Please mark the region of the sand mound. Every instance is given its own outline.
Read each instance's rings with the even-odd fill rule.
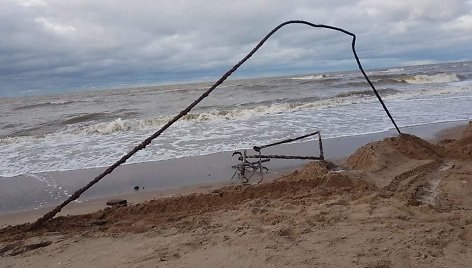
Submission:
[[[277,180],[290,180],[311,179],[317,179],[324,178],[324,177],[329,171],[330,164],[328,164],[328,162],[321,161],[317,162],[314,161],[307,164],[300,169],[295,171],[288,175],[284,176]]]
[[[346,163],[347,166],[352,169],[375,172],[394,168],[415,160],[432,160],[441,158],[444,153],[442,148],[431,144],[415,136],[407,134],[403,134],[397,137],[387,138],[382,141],[370,143],[360,148],[352,155],[348,159]]]
[[[469,121],[467,128],[464,130],[463,135],[464,137],[468,137],[472,136],[472,121]]]
[[[370,143],[360,148],[352,155],[347,160],[346,164],[349,168],[359,170],[370,171],[374,172],[383,170],[393,165],[397,165],[410,159],[406,157],[394,148],[388,143],[384,141]]]
[[[279,180],[287,181],[308,180],[314,180],[323,187],[340,189],[353,187],[356,188],[368,188],[373,186],[360,178],[356,174],[346,170],[336,170],[336,165],[330,162],[322,161],[319,162],[311,162],[309,163],[299,170],[296,170],[290,174],[280,178]]]
[[[340,188],[353,187],[356,185],[355,180],[352,179],[348,174],[344,174],[335,172],[336,173],[330,173],[326,175],[325,180],[323,186],[327,187]]]
[[[381,141],[370,143],[360,148],[352,155],[348,159],[346,164],[349,168],[353,169],[376,172],[386,169],[391,169],[402,165],[407,162],[415,162],[415,160],[435,160],[443,158],[446,156],[444,148],[432,144],[415,136],[407,134],[403,134],[397,137],[387,138]]]
[[[472,152],[472,122],[463,132],[463,136],[457,140],[438,143],[442,145],[434,145],[412,135],[403,134],[399,136],[368,144],[362,147],[349,157],[346,164],[349,168],[357,170],[363,173],[363,179],[373,184],[379,188],[385,189],[410,205],[416,205],[424,203],[444,209],[461,206],[468,207],[472,199],[468,197],[472,190],[469,183],[469,177],[471,173],[469,169]]]
[[[358,149],[354,154],[350,156],[346,162],[346,164],[349,168],[367,171],[380,171],[388,168],[390,169],[401,165],[407,162],[411,162],[415,160],[432,160],[441,158],[442,149],[438,146],[433,145],[415,136],[406,134],[395,137],[387,138],[381,141],[370,143]]]
[[[416,191],[414,188],[425,182],[421,178],[423,175],[435,169],[439,164],[438,160],[440,157],[441,148],[433,145],[415,136],[403,134],[398,137],[388,138],[381,141],[368,144],[362,147],[349,157],[346,164],[349,168],[364,172],[363,179],[381,188],[387,189],[391,191],[412,192]]]
[[[382,141],[370,143],[360,148],[352,155],[347,160],[346,165],[350,168],[358,170],[370,171],[374,172],[383,170],[387,168],[391,169],[406,162],[414,160],[435,160],[447,158],[464,158],[468,159],[472,158],[472,120],[463,132],[462,137],[457,140],[445,139],[438,142],[439,145],[435,145],[413,135],[407,134],[403,134],[397,137],[386,138]]]
[[[463,132],[463,136],[459,139],[458,140],[449,142],[444,144],[445,148],[447,151],[450,157],[454,157],[463,158],[469,159],[472,158],[472,121],[471,121]]]
[[[413,135],[407,134],[403,134],[399,136],[385,139],[384,141],[391,145],[391,146],[404,155],[412,159],[424,160],[427,159],[436,159],[440,158],[445,154],[441,147],[432,144],[420,138]]]

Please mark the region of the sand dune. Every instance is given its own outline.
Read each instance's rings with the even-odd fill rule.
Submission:
[[[0,230],[0,266],[7,267],[59,266],[78,267],[258,267],[266,266],[321,267],[468,267],[472,258],[472,124],[471,122],[457,139],[445,139],[433,144],[411,135],[403,135],[368,144],[360,148],[342,165],[337,166],[328,162],[313,162],[290,174],[271,182],[258,185],[225,187],[209,192],[154,200],[130,206],[110,208],[90,214],[55,218],[46,226],[33,232],[27,231],[28,225],[13,226]]]

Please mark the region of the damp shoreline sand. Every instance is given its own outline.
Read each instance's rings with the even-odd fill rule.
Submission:
[[[93,212],[106,207],[106,202],[111,199],[127,199],[129,203],[134,204],[152,199],[194,193],[208,192],[223,186],[239,184],[234,180],[229,180],[233,174],[231,156],[232,152],[222,152],[214,154],[162,161],[131,164],[120,167],[83,195],[78,202],[73,202],[64,208],[59,215],[73,215]],[[32,222],[59,204],[58,200],[50,200],[50,204],[38,207],[36,201],[47,198],[48,193],[44,187],[44,183],[39,183],[28,176],[21,176],[13,178],[0,180],[0,193],[3,208],[0,212],[0,228],[10,225]],[[397,132],[393,130],[383,132],[327,139],[323,140],[326,159],[337,163],[341,163],[356,150],[365,144],[391,136],[395,136]],[[456,136],[466,125],[467,121],[454,121],[405,127],[401,128],[403,132],[413,134],[428,140],[434,141],[445,136]],[[40,174],[60,183],[60,188],[67,188],[70,194],[84,185],[98,174],[104,168],[91,168],[93,169],[51,172]],[[265,182],[289,173],[309,162],[298,160],[274,160],[269,163],[270,172],[266,177]],[[316,145],[311,141],[294,144],[282,145],[270,150],[270,153],[306,155],[317,153]],[[13,207],[18,203],[24,204],[26,208]],[[139,191],[133,190],[134,186],[141,186]],[[14,193],[21,191],[21,195]],[[40,186],[39,190],[33,187]]]
[[[7,267],[65,266],[70,267],[96,266],[101,267],[279,267],[466,267],[472,260],[472,143],[472,121],[464,125],[457,124],[443,129],[429,125],[421,128],[429,142],[412,135],[391,136],[370,141],[338,164],[326,162],[311,162],[267,183],[246,186],[232,185],[195,186],[175,191],[172,197],[158,198],[122,207],[108,208],[85,214],[57,217],[35,230],[29,230],[29,224],[0,228],[0,260]],[[145,193],[130,195],[129,200],[141,194],[145,200]]]

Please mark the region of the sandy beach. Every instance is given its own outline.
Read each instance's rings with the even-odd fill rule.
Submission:
[[[95,210],[102,208],[107,198],[127,198],[134,202],[139,202],[150,199],[149,197],[163,197],[180,193],[198,191],[198,188],[211,188],[213,184],[226,185],[237,182],[230,180],[235,170],[230,167],[233,165],[232,156],[233,150],[214,154],[124,165],[81,196],[78,201],[70,205],[75,209],[68,210],[62,215],[84,213],[83,207],[90,207]],[[11,178],[0,177],[0,228],[10,224],[24,223],[15,219],[23,217],[25,211],[30,216],[32,209],[36,217],[57,205],[75,191],[87,183],[98,174],[102,172],[104,168],[90,168],[74,170],[49,172],[22,175]],[[326,158],[337,163],[341,163],[358,148],[368,143],[395,135],[394,130],[382,132],[333,138],[323,139],[324,152]],[[427,139],[434,139],[436,133],[463,125],[469,121],[453,121],[404,127],[402,131]],[[311,155],[318,154],[317,144],[310,140],[305,142],[292,144],[284,144],[263,150],[269,154]],[[273,159],[266,165],[271,171],[266,175],[267,179],[278,177],[306,164],[307,160],[283,160]],[[138,192],[134,190],[135,185],[141,187]],[[80,208],[76,213],[76,208]]]
[[[472,1],[217,1],[93,1],[9,0],[1,2],[0,83],[0,268],[29,267],[375,267],[472,267],[472,34]]]
[[[440,138],[428,137],[429,142],[409,134],[389,137],[363,145],[343,161],[311,162],[286,175],[258,185],[229,185],[193,186],[173,197],[153,196],[149,192],[125,197],[133,204],[123,207],[107,208],[86,214],[59,216],[38,230],[28,231],[28,224],[7,227],[0,230],[0,267],[254,267],[467,267],[472,260],[472,131],[472,123],[439,132]],[[78,212],[90,212],[97,207],[74,204]],[[147,201],[138,204],[140,198]]]

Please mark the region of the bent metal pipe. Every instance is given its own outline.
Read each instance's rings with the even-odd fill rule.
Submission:
[[[220,85],[255,53],[273,34],[286,25],[295,24],[300,24],[309,26],[315,28],[323,28],[340,32],[352,37],[351,45],[353,54],[359,69],[374,92],[380,103],[393,124],[398,133],[401,134],[400,130],[378,92],[368,77],[361,64],[355,48],[356,36],[355,34],[341,28],[333,26],[321,24],[314,24],[310,22],[301,20],[290,20],[282,23],[277,26],[266,35],[246,56],[230,69],[198,98],[174,117],[158,130],[142,142],[127,153],[97,176],[86,185],[72,194],[68,199],[30,225],[30,230],[34,230],[51,219],[67,205],[71,202],[77,199],[86,191],[106,176],[114,171],[118,167],[124,163],[136,153],[149,145],[154,139],[158,137],[177,121],[188,113],[198,104],[210,94],[214,89]]]

